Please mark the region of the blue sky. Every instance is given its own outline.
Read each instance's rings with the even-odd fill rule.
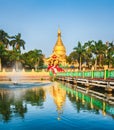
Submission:
[[[41,49],[44,55],[45,54],[47,58],[52,52],[52,51],[57,39],[57,35],[58,27],[60,27],[62,35],[62,40],[66,48],[67,54],[68,56],[73,50],[73,48],[77,46],[77,42],[79,41],[83,43],[89,40],[97,40],[95,41],[101,40],[105,43],[107,41],[114,41],[114,0],[0,0],[0,29],[2,29],[8,33],[10,35],[15,35],[21,32],[22,38],[26,43],[25,46],[26,50],[24,51],[27,51],[35,49]]]

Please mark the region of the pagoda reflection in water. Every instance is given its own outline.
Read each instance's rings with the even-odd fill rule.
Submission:
[[[71,106],[67,106],[72,104],[73,108],[74,108],[75,112],[79,113],[82,111],[83,111],[95,114],[100,114],[101,111],[103,115],[109,115],[112,117],[114,117],[114,96],[109,94],[105,94],[98,92],[92,90],[90,93],[87,93],[85,89],[85,91],[79,88],[78,89],[74,89],[71,85],[60,83],[54,82],[53,84],[46,86],[37,87],[35,86],[31,88],[15,88],[11,89],[2,87],[1,85],[0,90],[0,120],[3,121],[3,120],[7,122],[14,118],[18,116],[18,117],[25,118],[26,114],[27,114],[29,109],[32,107],[37,106],[37,108],[40,112],[41,109],[44,109],[46,112],[47,107],[49,107],[49,111],[50,109],[50,105],[46,106],[45,105],[46,102],[50,102],[48,96],[51,95],[51,99],[53,102],[53,109],[51,109],[53,112],[51,113],[53,117],[54,116],[53,113],[57,114],[57,119],[59,120],[61,119],[62,120],[64,115],[69,113],[72,112],[68,109],[70,111],[64,111],[68,108],[72,107]],[[56,110],[54,109],[56,106]],[[47,93],[48,91],[49,95]],[[31,107],[28,107],[30,106],[31,104]]]
[[[50,93],[53,99],[55,104],[56,104],[58,115],[57,119],[60,120],[61,118],[61,114],[62,114],[64,110],[63,109],[66,99],[66,91],[60,87],[58,86],[61,85],[56,83],[55,85],[51,87],[51,89]]]

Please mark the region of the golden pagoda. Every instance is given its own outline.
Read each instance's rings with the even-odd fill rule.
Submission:
[[[60,58],[65,59],[66,59],[66,50],[64,45],[61,39],[61,32],[59,28],[58,31],[58,38],[55,45],[53,49],[53,53],[54,53],[60,56]]]
[[[58,63],[62,65],[66,65],[66,50],[61,38],[61,32],[59,28],[58,31],[58,37],[56,43],[54,47],[51,55],[47,60],[48,64],[50,64],[48,63],[54,64]]]

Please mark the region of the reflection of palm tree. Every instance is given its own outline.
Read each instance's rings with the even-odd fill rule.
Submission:
[[[81,100],[79,99],[79,97],[78,97],[78,92],[77,91],[75,96],[72,95],[73,94],[68,92],[67,95],[69,99],[72,102],[74,107],[76,107],[76,109],[79,114],[80,110],[82,106]],[[75,96],[77,96],[75,97]],[[71,92],[71,91],[70,91]],[[78,100],[77,100],[78,99]]]
[[[16,116],[18,115],[22,117],[24,117],[24,113],[28,112],[27,111],[27,107],[26,104],[24,105],[21,97],[19,100],[15,100],[14,95],[14,93],[8,90],[0,90],[0,113],[3,117],[1,118],[5,121],[9,121],[11,119],[12,115],[16,115]],[[9,96],[10,95],[12,96]]]
[[[24,92],[26,92],[24,96],[15,99],[15,93],[11,92],[13,91],[7,90],[0,90],[0,115],[2,115],[2,119],[5,121],[9,121],[11,119],[12,115],[21,116],[23,119],[24,117],[24,113],[28,112],[27,111],[27,105],[25,104],[23,104],[23,100],[28,101],[33,105],[38,106],[42,106],[45,99],[45,92],[43,88],[32,88],[34,89],[30,89],[26,91]]]
[[[91,96],[86,95],[83,93],[79,91],[74,92],[76,91],[71,89],[69,90],[70,89],[66,89],[67,93],[67,96],[73,105],[73,108],[74,106],[79,114],[80,110],[86,110],[94,112],[95,114],[99,114],[99,109],[103,107],[101,106],[99,106],[99,105],[99,100],[95,98],[89,97]],[[93,106],[97,106],[97,110],[96,107]],[[102,103],[100,100],[101,104],[100,102],[101,105]],[[84,100],[84,104],[83,102]]]
[[[15,113],[19,113],[20,116],[24,118],[24,113],[28,112],[27,111],[27,105],[25,104],[24,106],[22,100],[15,102],[14,106],[16,106],[12,109],[15,109]]]
[[[0,114],[2,115],[2,119],[7,122],[10,118],[11,116],[10,103],[12,102],[4,100],[5,98],[2,100],[0,100]],[[4,96],[5,96],[5,95],[4,94]]]
[[[33,88],[35,89],[31,89],[27,91],[26,90],[25,100],[31,102],[31,104],[37,106],[35,105],[39,106],[43,106],[43,103],[45,99],[45,92],[42,88],[38,89],[39,88]]]

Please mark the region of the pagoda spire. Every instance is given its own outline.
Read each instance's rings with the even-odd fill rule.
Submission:
[[[60,36],[61,38],[61,32],[59,27],[58,29],[58,38]]]
[[[59,27],[58,30],[58,37],[55,45],[53,49],[53,53],[54,53],[60,56],[61,58],[66,59],[65,56],[66,58],[66,50],[61,38],[61,32]]]

